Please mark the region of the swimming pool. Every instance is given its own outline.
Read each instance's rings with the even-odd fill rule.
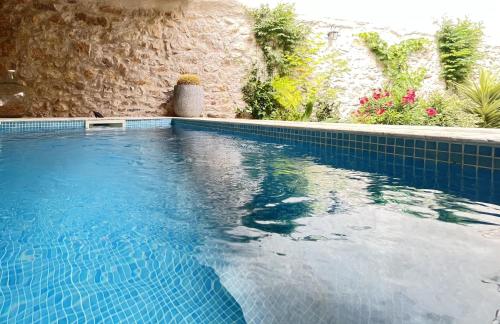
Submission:
[[[345,159],[336,152],[317,150],[314,146],[283,143],[248,135],[202,129],[194,125],[179,125],[155,129],[97,130],[64,130],[45,132],[20,132],[0,134],[0,322],[118,322],[269,323],[490,323],[500,305],[500,197],[485,194],[480,180],[471,185],[454,186],[451,173],[447,178],[410,171],[398,174],[360,157]]]

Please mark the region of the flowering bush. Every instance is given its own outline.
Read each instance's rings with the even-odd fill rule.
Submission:
[[[360,98],[359,103],[359,108],[353,112],[353,118],[355,122],[374,124],[413,125],[459,126],[468,127],[474,126],[476,122],[472,115],[465,112],[462,107],[462,103],[455,95],[435,93],[428,99],[418,97],[416,91],[412,89],[407,90],[402,94],[394,90],[378,89],[374,89],[370,95]]]
[[[354,113],[354,117],[356,121],[364,123],[387,124],[407,124],[417,117],[417,101],[416,92],[410,88],[403,94],[379,88],[372,91],[371,95],[360,98],[359,102],[360,106]]]
[[[435,92],[432,93],[424,99],[420,99],[419,104],[428,116],[433,118],[425,118],[422,120],[424,125],[459,127],[475,127],[479,124],[480,118],[474,114],[468,113],[466,109],[467,102],[461,99],[454,92]]]

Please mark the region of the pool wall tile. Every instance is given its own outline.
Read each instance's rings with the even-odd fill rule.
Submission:
[[[415,137],[409,138],[387,134],[383,136],[363,133],[354,131],[322,130],[298,129],[291,127],[235,123],[218,121],[174,119],[172,125],[190,126],[196,129],[227,132],[283,140],[284,144],[300,144],[306,147],[318,145],[320,149],[349,158],[357,157],[374,161],[373,165],[386,165],[388,173],[402,174],[408,170],[420,175],[424,178],[431,176],[435,178],[421,181],[436,181],[435,179],[449,179],[447,186],[458,187],[465,186],[462,178],[487,183],[500,182],[500,144],[494,143],[488,145],[470,142],[464,142],[454,139],[447,141],[442,139],[436,140]]]
[[[236,123],[216,121],[161,118],[132,118],[126,120],[126,128],[162,128],[177,124],[194,127],[200,129],[252,135],[273,139],[278,139],[284,143],[297,144],[306,147],[314,146],[319,152],[329,152],[350,158],[356,156],[372,160],[376,163],[382,163],[393,167],[392,172],[403,172],[403,168],[411,168],[417,172],[425,169],[425,174],[431,174],[426,170],[432,170],[439,177],[447,175],[452,178],[456,176],[473,177],[479,177],[487,183],[500,182],[500,146],[497,142],[490,145],[482,143],[461,142],[456,140],[447,141],[442,139],[438,141],[415,137],[409,138],[389,134],[385,135],[375,135],[352,131],[323,130],[266,125]],[[46,131],[85,128],[85,119],[66,120],[40,120],[0,121],[0,133],[13,132]]]
[[[85,129],[85,120],[73,120],[51,121],[37,120],[35,121],[0,121],[0,131],[5,132],[22,132],[31,131],[52,130],[75,129]]]
[[[0,132],[18,132],[41,131],[76,129],[85,129],[85,119],[75,119],[73,120],[70,119],[66,120],[23,120],[15,121],[11,120],[5,121],[0,120]],[[156,128],[171,127],[171,118],[147,118],[143,119],[137,118],[129,119],[125,118],[127,128]]]

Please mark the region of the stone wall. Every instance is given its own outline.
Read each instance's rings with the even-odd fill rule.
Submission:
[[[5,0],[0,6],[0,74],[9,69],[16,69],[20,80],[32,89],[32,106],[26,110],[26,116],[89,116],[94,109],[108,116],[155,116],[172,114],[172,91],[179,74],[185,72],[198,73],[202,78],[206,94],[206,116],[234,117],[236,108],[245,106],[241,99],[241,87],[253,62],[260,62],[260,54],[251,31],[251,23],[243,6],[237,0],[128,0],[124,1],[112,0],[91,1],[75,0]],[[416,32],[401,34],[389,29],[364,23],[331,19],[311,22],[315,31],[325,38],[332,24],[341,32],[328,50],[337,50],[348,63],[350,71],[334,80],[332,86],[340,89],[339,100],[342,112],[346,114],[357,106],[359,97],[366,95],[372,88],[381,87],[385,80],[380,67],[368,49],[356,39],[358,33],[368,31],[378,31],[382,38],[392,44],[408,38],[424,37],[433,40],[433,35]],[[411,57],[412,67],[424,66],[428,71],[421,93],[444,89],[436,45],[432,44],[423,52]],[[500,73],[500,45],[489,45],[484,48],[485,56],[479,64]]]
[[[426,46],[425,50],[411,56],[409,61],[412,69],[424,67],[427,72],[421,89],[418,93],[425,95],[435,91],[445,90],[445,83],[440,76],[441,70],[438,51],[434,35],[418,32],[418,31],[403,33],[362,22],[356,22],[330,19],[332,20],[317,21],[309,22],[313,27],[314,32],[324,36],[326,42],[326,36],[332,25],[339,31],[339,36],[330,46],[330,50],[339,52],[341,57],[347,61],[349,70],[344,74],[333,81],[332,86],[340,90],[338,98],[341,105],[341,112],[345,115],[358,107],[359,103],[359,98],[369,94],[371,89],[381,87],[386,80],[383,75],[382,70],[375,57],[370,51],[358,38],[359,33],[373,31],[379,33],[382,39],[392,45],[410,38],[424,38],[430,40],[430,45]],[[478,66],[485,67],[496,72],[500,75],[500,46],[486,43],[481,50],[484,54],[483,58],[478,62]]]
[[[0,6],[0,71],[16,68],[19,79],[32,89],[32,106],[26,110],[26,116],[89,116],[94,109],[108,116],[154,116],[171,114],[173,87],[180,73],[186,72],[197,73],[201,76],[206,91],[205,114],[217,116],[234,116],[234,108],[243,106],[240,90],[242,82],[257,53],[248,18],[243,7],[232,1],[147,1],[148,6],[139,6],[141,1],[128,1],[126,7],[116,5],[120,1],[104,2],[69,0],[8,0]]]

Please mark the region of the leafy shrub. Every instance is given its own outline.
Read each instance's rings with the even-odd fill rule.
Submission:
[[[479,120],[477,116],[466,111],[466,103],[454,93],[446,92],[434,92],[427,99],[422,99],[419,103],[420,108],[425,110],[431,107],[435,108],[437,113],[433,118],[424,119],[424,125],[454,127],[477,127]]]
[[[425,68],[420,68],[416,70],[411,70],[408,64],[409,56],[413,53],[422,51],[429,42],[428,40],[422,38],[405,40],[397,44],[389,46],[388,43],[381,39],[380,35],[375,32],[360,33],[358,36],[376,57],[382,66],[385,75],[389,81],[388,87],[402,91],[406,89],[417,89],[420,87],[426,72]]]
[[[275,110],[274,114],[270,117],[274,119],[287,120],[297,120],[301,119],[300,109],[303,101],[303,95],[300,89],[300,85],[295,79],[285,76],[283,77],[277,77],[272,80],[271,83],[274,90],[273,94],[274,98],[279,104],[279,108]]]
[[[279,4],[274,8],[264,5],[251,12],[255,22],[254,31],[257,41],[263,52],[267,70],[265,72],[254,69],[243,88],[243,98],[247,105],[246,112],[250,113],[254,118],[265,118],[285,120],[308,120],[317,106],[316,101],[320,98],[327,101],[333,99],[336,95],[336,91],[330,87],[333,76],[344,71],[347,65],[345,61],[338,59],[338,54],[334,52],[326,54],[322,53],[325,43],[319,39],[310,35],[310,28],[298,21],[293,5]]]
[[[259,8],[255,9],[250,12],[254,20],[254,26],[253,30],[258,44],[263,52],[267,67],[267,71],[269,75],[273,75],[277,73],[282,76],[286,73],[288,61],[286,59],[287,55],[294,52],[295,48],[301,44],[307,37],[310,32],[310,28],[303,23],[299,22],[293,5],[280,3],[274,9],[267,5],[263,5]]]
[[[469,100],[466,109],[469,112],[478,116],[480,120],[479,125],[480,127],[491,128],[500,128],[500,81],[496,78],[487,70],[481,70],[478,82],[469,80],[463,84],[455,84],[460,94]]]
[[[338,122],[340,119],[340,112],[339,110],[340,104],[336,102],[322,99],[316,102],[315,113],[316,120],[322,122],[322,121],[329,122]]]
[[[177,82],[177,85],[200,85],[201,83],[201,81],[198,75],[192,74],[182,74],[179,78]]]
[[[392,92],[385,89],[376,89],[372,91],[371,95],[360,98],[360,106],[353,114],[355,121],[373,124],[396,124],[394,125],[410,124],[416,121],[419,116],[418,112],[415,108],[418,106],[416,100],[416,94],[414,90],[409,89],[403,94],[396,91]]]
[[[455,23],[447,19],[442,22],[440,29],[436,35],[442,68],[442,75],[448,87],[452,87],[456,83],[462,83],[469,77],[479,56],[478,48],[481,42],[482,36],[482,28],[480,24],[474,23],[467,20],[459,20]]]
[[[255,119],[270,119],[276,110],[280,108],[280,104],[276,100],[274,96],[274,90],[270,81],[266,80],[262,81],[259,76],[258,69],[254,68],[250,73],[246,83],[242,88],[243,98],[247,106],[244,111],[250,114]]]
[[[338,59],[336,53],[332,52],[325,55],[320,55],[320,51],[324,45],[324,42],[314,39],[308,39],[303,45],[298,47],[295,52],[287,56],[289,70],[286,76],[275,76],[272,81],[273,88],[275,89],[274,95],[276,100],[284,110],[277,109],[277,113],[272,118],[286,120],[307,120],[312,114],[312,110],[316,109],[319,101],[332,101],[336,99],[337,91],[331,87],[331,79],[336,75],[343,72],[346,67],[345,61]]]

